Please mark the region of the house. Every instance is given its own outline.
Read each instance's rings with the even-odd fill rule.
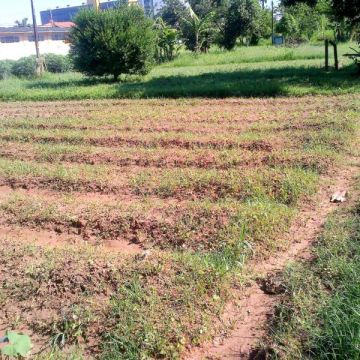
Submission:
[[[65,22],[72,21],[78,12],[84,9],[92,8],[92,1],[88,0],[87,3],[83,3],[78,6],[72,6],[68,5],[67,7],[57,7],[54,9],[49,9],[40,12],[41,21],[43,25],[52,21],[61,22]],[[146,14],[151,15],[155,14],[159,11],[163,4],[163,0],[128,0],[128,4],[137,4],[143,7]],[[100,2],[99,7],[100,10],[105,10],[114,8],[120,4],[118,0],[115,1],[109,0],[108,1]]]
[[[37,27],[39,41],[64,41],[68,38],[70,30],[74,23],[70,22],[54,22],[54,21]],[[15,26],[11,27],[0,27],[0,43],[7,43],[30,42],[34,42],[34,35],[32,26]]]

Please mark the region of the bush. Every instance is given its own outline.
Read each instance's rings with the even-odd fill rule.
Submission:
[[[74,64],[75,69],[88,75],[93,76],[113,75],[116,81],[121,74],[144,74],[148,73],[154,61],[154,57],[156,44],[156,34],[153,30],[153,21],[147,18],[141,8],[137,6],[122,5],[115,9],[99,12],[92,10],[85,10],[79,13],[74,21],[75,25],[72,29],[70,36],[71,42],[71,49],[70,53]]]
[[[69,56],[59,55],[55,54],[52,54],[48,53],[50,54],[45,54],[45,63],[47,71],[48,71],[52,73],[64,73],[70,71],[72,68],[71,60],[70,60]]]
[[[13,63],[11,67],[11,72],[14,76],[21,77],[31,77],[35,75],[36,67],[36,57],[34,56],[28,56],[30,57],[25,57],[21,58]]]
[[[11,75],[11,69],[14,62],[15,61],[7,60],[2,60],[4,61],[0,61],[0,80],[1,80],[5,79]]]
[[[252,43],[256,43],[258,41],[260,32],[258,31],[261,26],[261,9],[258,0],[235,0],[230,3],[228,11],[226,13],[224,21],[224,25],[221,38],[219,40],[219,45],[229,50],[234,48],[237,40],[240,36],[249,38]]]

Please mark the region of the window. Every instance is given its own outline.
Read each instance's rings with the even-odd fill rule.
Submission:
[[[45,39],[45,38],[44,34],[38,34],[38,40],[40,41],[44,41]],[[35,41],[35,39],[34,35],[29,35],[28,37],[28,41],[33,42]]]
[[[51,38],[53,41],[66,40],[66,38],[67,38],[65,33],[53,33],[51,37]]]
[[[15,43],[20,41],[18,36],[14,36],[10,35],[11,36],[1,36],[0,38],[0,42],[3,43]]]

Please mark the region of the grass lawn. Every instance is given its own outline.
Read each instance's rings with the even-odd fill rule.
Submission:
[[[125,77],[122,82],[115,83],[108,79],[88,78],[76,73],[69,73],[57,75],[47,74],[42,80],[10,79],[0,81],[0,100],[34,100],[104,99],[111,98],[153,98],[212,97],[221,98],[235,96],[252,97],[275,96],[301,96],[309,94],[339,94],[357,92],[360,88],[359,78],[355,76],[356,68],[349,59],[340,56],[340,61],[343,66],[338,72],[333,71],[327,72],[323,71],[324,63],[324,50],[323,45],[306,45],[295,48],[278,48],[266,46],[257,47],[239,48],[231,52],[225,52],[215,48],[210,53],[197,56],[184,52],[174,61],[157,66],[146,77]],[[339,44],[339,55],[349,51],[350,44]]]
[[[73,359],[179,359],[187,348],[202,343],[224,329],[225,325],[216,322],[235,289],[242,289],[251,270],[247,268],[248,260],[265,261],[268,256],[288,246],[286,232],[304,201],[309,201],[321,185],[320,178],[329,175],[334,167],[342,161],[354,139],[358,118],[359,98],[357,94],[270,99],[232,99],[124,100],[2,103],[0,130],[0,230],[1,283],[0,306],[7,311],[0,313],[0,322],[6,328],[30,333],[37,350],[45,346],[38,359],[61,359],[73,353]]]

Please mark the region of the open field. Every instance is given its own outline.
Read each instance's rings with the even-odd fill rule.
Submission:
[[[338,71],[324,72],[324,45],[306,45],[295,48],[273,47],[242,47],[230,52],[215,49],[206,54],[195,56],[186,52],[180,54],[178,58],[171,62],[156,66],[149,74],[143,77],[123,77],[122,82],[116,83],[107,78],[88,78],[78,73],[48,74],[41,80],[9,78],[0,82],[0,101],[13,100],[31,100],[35,101],[58,100],[102,99],[131,98],[173,98],[200,97],[223,98],[235,96],[251,97],[278,96],[300,96],[316,94],[333,95],[360,92],[360,79],[355,75],[356,69],[351,60],[340,55],[350,51],[350,47],[356,45],[350,43],[339,45],[339,55],[342,68]]]
[[[1,327],[29,331],[38,349],[50,342],[56,349],[53,358],[71,352],[76,359],[95,357],[103,359],[179,358],[190,348],[224,330],[227,325],[216,321],[234,292],[241,291],[252,275],[249,261],[260,262],[291,244],[287,232],[303,203],[310,201],[319,188],[326,186],[330,176],[351,151],[358,127],[360,98],[356,93],[338,96],[265,99],[109,100],[98,101],[19,103],[1,103],[0,124],[0,200],[1,306],[5,309],[0,318]],[[50,358],[49,349],[37,358]]]

